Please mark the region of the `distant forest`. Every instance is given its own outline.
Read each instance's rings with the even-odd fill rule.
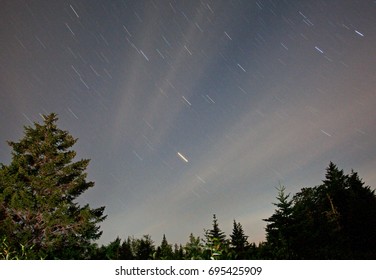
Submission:
[[[232,233],[228,237],[221,229],[217,218],[214,213],[211,228],[204,231],[203,237],[190,234],[186,244],[170,244],[164,234],[161,244],[155,244],[150,235],[145,235],[141,238],[129,237],[125,240],[118,238],[106,245],[99,246],[96,242],[101,236],[100,223],[106,219],[104,213],[105,207],[92,208],[88,205],[81,205],[76,202],[77,198],[88,189],[94,186],[94,182],[87,181],[86,169],[89,163],[87,159],[74,161],[76,154],[71,148],[78,141],[67,132],[57,127],[57,114],[44,115],[43,123],[24,127],[24,137],[18,142],[8,142],[12,150],[10,165],[0,164],[0,259],[63,259],[116,260],[174,260],[227,259],[231,260],[250,259],[310,259],[376,259],[376,199],[375,190],[365,184],[354,171],[347,175],[332,162],[327,166],[325,178],[319,186],[301,188],[299,192],[291,196],[282,185],[277,188],[274,213],[268,218],[264,218],[266,225],[266,241],[258,244],[250,242],[240,223],[234,219]]]

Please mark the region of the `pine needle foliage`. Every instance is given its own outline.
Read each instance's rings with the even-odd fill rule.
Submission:
[[[71,149],[77,140],[66,131],[59,129],[56,124],[58,117],[53,113],[48,115],[43,115],[43,124],[34,123],[34,127],[28,126],[24,127],[24,137],[18,142],[8,141],[9,145],[12,149],[12,159],[9,165],[2,165],[0,171],[0,218],[1,226],[0,235],[5,236],[12,247],[22,249],[18,244],[23,244],[27,247],[32,247],[36,258],[61,259],[82,259],[90,248],[92,241],[98,239],[102,233],[98,224],[104,220],[104,207],[92,208],[87,204],[83,206],[78,204],[77,198],[87,190],[93,187],[94,183],[86,179],[87,175],[85,171],[89,163],[89,159],[74,160],[76,152]]]

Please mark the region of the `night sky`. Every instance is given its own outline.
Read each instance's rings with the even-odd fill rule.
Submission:
[[[212,214],[217,214],[220,227],[229,236],[234,218],[241,223],[251,242],[264,240],[266,222],[261,221],[273,213],[277,186],[284,185],[292,195],[302,188],[319,185],[324,178],[326,168],[331,160],[347,173],[354,169],[368,186],[376,187],[376,1],[367,0],[287,1],[274,0],[216,1],[122,1],[66,0],[32,1],[3,0],[0,11],[0,163],[9,164],[11,150],[5,140],[18,141],[23,135],[23,126],[42,121],[41,114],[56,112],[59,117],[58,126],[79,139],[73,149],[78,152],[77,159],[89,158],[88,178],[96,184],[79,199],[95,208],[105,204],[108,217],[101,227],[104,232],[99,242],[106,243],[118,237],[151,235],[158,245],[164,232],[170,243],[186,243],[190,233],[203,236],[203,229],[211,228]]]

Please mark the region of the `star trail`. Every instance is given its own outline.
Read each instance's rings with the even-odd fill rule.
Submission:
[[[277,186],[282,183],[291,194],[306,186],[321,184],[328,163],[332,161],[347,172],[354,168],[368,185],[375,186],[376,148],[376,2],[364,0],[279,1],[275,0],[241,1],[173,1],[88,1],[27,1],[2,1],[0,16],[0,163],[9,164],[11,152],[5,141],[22,138],[23,126],[42,121],[41,114],[58,113],[60,127],[69,131],[78,141],[74,147],[78,158],[89,158],[88,179],[95,182],[95,187],[83,195],[81,203],[89,203],[94,207],[105,205],[108,217],[102,225],[103,235],[100,242],[106,243],[117,237],[150,235],[158,242],[164,233],[170,243],[185,243],[190,233],[203,236],[203,228],[210,228],[213,212],[217,215],[221,227],[227,234],[231,233],[233,218],[241,223],[251,242],[264,240],[265,219],[273,213]]]

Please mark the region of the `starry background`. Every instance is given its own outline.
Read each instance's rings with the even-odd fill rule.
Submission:
[[[0,163],[10,163],[10,150],[5,140],[17,141],[23,134],[23,126],[42,121],[41,114],[59,113],[58,125],[79,139],[74,148],[78,153],[77,159],[89,158],[88,178],[95,182],[95,187],[86,192],[79,201],[95,207],[105,205],[108,218],[102,225],[103,235],[99,243],[107,243],[115,238],[148,234],[158,243],[164,232],[169,242],[185,243],[190,233],[203,236],[203,228],[211,228],[212,214],[216,212],[221,230],[230,235],[234,218],[241,223],[250,241],[263,241],[265,223],[261,219],[270,217],[279,184],[285,185],[292,194],[304,187],[318,185],[324,177],[326,168],[331,160],[348,174],[353,168],[368,185],[376,186],[376,91],[376,2],[367,0],[297,1],[251,1],[125,1],[64,0],[37,1],[3,0],[0,12]]]

